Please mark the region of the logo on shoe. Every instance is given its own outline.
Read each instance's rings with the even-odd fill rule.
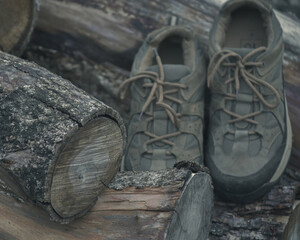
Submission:
[[[254,49],[259,47],[263,45],[263,41],[258,39],[241,39],[240,43],[240,47],[243,48],[247,48]]]

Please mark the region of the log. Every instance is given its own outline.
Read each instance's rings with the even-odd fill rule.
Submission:
[[[104,0],[70,0],[62,1],[56,0],[50,1],[44,0],[40,0],[40,14],[36,29],[34,33],[33,41],[43,46],[62,50],[71,49],[79,51],[89,58],[99,62],[106,60],[114,63],[119,66],[124,66],[131,67],[131,62],[135,54],[148,33],[156,29],[169,24],[172,17],[177,18],[177,24],[186,25],[194,29],[204,47],[207,47],[208,34],[219,8],[227,0],[193,0],[189,1],[169,0],[163,2],[157,1],[141,1],[137,2],[133,0],[125,1],[124,0],[115,2]],[[283,26],[285,42],[292,49],[288,49],[294,52],[293,56],[300,52],[300,45],[297,40],[300,35],[299,31],[300,27],[296,20],[279,12],[275,12]],[[86,42],[85,48],[80,47]],[[129,59],[129,63],[124,61]]]
[[[19,56],[20,56],[28,43],[36,21],[38,12],[38,4],[37,0],[0,0],[0,20],[1,24],[0,33],[0,50]]]
[[[227,203],[215,196],[214,208],[212,216],[212,225],[209,237],[210,240],[241,239],[257,239],[262,240],[279,239],[291,229],[294,229],[295,223],[293,215],[298,214],[292,209],[299,203],[300,197],[300,187],[299,183],[300,177],[299,171],[288,167],[286,171],[281,179],[280,184],[276,186],[260,200],[247,204]]]
[[[107,68],[107,63],[115,65],[116,72],[121,74],[123,80],[128,74],[122,70],[129,70],[135,54],[148,33],[169,23],[171,19],[175,19],[179,24],[189,26],[195,30],[204,49],[207,47],[208,34],[219,8],[227,0],[198,0],[182,1],[178,0],[154,1],[147,1],[123,0],[117,1],[97,0],[68,0],[64,1],[56,0],[49,1],[41,0],[41,9],[39,18],[31,46],[25,55],[28,59],[37,61],[41,65],[48,67],[50,60],[52,70],[75,82],[79,73],[83,81],[87,80],[97,84],[97,88],[107,90],[115,99],[109,98],[109,103],[117,106],[125,119],[129,116],[126,112],[127,104],[122,105],[116,100],[116,94],[120,77],[116,78],[103,75],[99,69]],[[300,91],[300,42],[300,25],[297,19],[276,11],[278,17],[283,28],[285,45],[284,73],[286,81],[286,90],[294,137],[292,157],[291,163],[300,169],[300,129],[298,124],[300,113],[298,92]],[[46,50],[40,58],[33,54],[37,47],[41,53]],[[86,71],[81,69],[87,67],[93,70],[86,75]],[[66,62],[66,56],[74,60]],[[102,94],[97,97],[104,101]],[[74,69],[73,76],[70,69]],[[80,87],[86,83],[79,83]],[[62,59],[66,64],[61,64]],[[63,56],[59,56],[62,52]]]
[[[293,211],[292,215],[290,217],[287,225],[286,226],[282,236],[282,240],[299,240],[300,238],[300,205],[298,204]]]
[[[50,49],[35,45],[31,42],[25,51],[23,56],[27,59],[35,62],[60,76],[62,76],[66,79],[71,80],[72,83],[78,87],[84,90],[101,101],[117,110],[121,115],[125,123],[128,121],[129,114],[130,98],[120,101],[118,95],[118,89],[120,85],[125,79],[129,77],[129,71],[121,68],[108,62],[100,63],[101,64],[95,62],[76,51],[59,51],[54,49]]]
[[[281,11],[283,11],[290,14],[296,14],[296,15],[300,20],[300,2],[297,0],[272,0],[272,2],[274,6]]]
[[[29,198],[48,210],[53,219],[63,222],[68,222],[86,213],[95,203],[99,194],[111,180],[119,169],[126,137],[124,125],[120,116],[116,111],[90,96],[67,81],[34,64],[0,51],[0,167],[9,173]]]
[[[212,219],[212,227],[209,240],[242,239],[258,239],[263,240],[276,239],[280,239],[291,214],[293,206],[295,202],[295,195],[299,190],[297,186],[293,185],[278,185],[271,190],[263,199],[249,204],[241,204],[225,203],[216,198]]]
[[[100,196],[96,204],[87,215],[67,225],[63,225],[49,221],[48,217],[38,208],[25,199],[19,200],[9,194],[4,194],[0,190],[0,209],[2,216],[0,220],[0,239],[62,240],[69,239],[77,240],[82,239],[109,239],[113,240],[124,239],[146,240],[151,239],[159,240],[166,239],[178,240],[185,239],[194,240],[207,239],[210,223],[210,216],[213,203],[211,180],[207,173],[201,172],[193,174],[188,170],[171,169],[157,172],[119,172],[116,177],[108,186]]]

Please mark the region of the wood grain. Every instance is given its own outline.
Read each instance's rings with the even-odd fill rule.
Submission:
[[[136,1],[132,0],[126,1],[90,0],[68,0],[64,1],[54,0],[53,1],[41,0],[41,10],[36,30],[34,34],[33,41],[45,47],[53,47],[53,49],[72,49],[81,52],[87,57],[99,61],[107,60],[119,66],[126,66],[130,68],[130,63],[138,49],[148,33],[156,29],[169,24],[171,17],[177,18],[178,24],[188,26],[194,30],[205,49],[207,47],[208,39],[208,34],[219,8],[227,0],[214,0],[210,1],[204,0],[179,1],[167,0],[162,2],[158,0],[152,1]],[[300,47],[297,40],[300,34],[300,27],[297,21],[279,12],[276,12],[284,31],[284,38],[287,45],[290,57],[295,56],[300,52]],[[79,47],[82,42],[90,43],[84,48]],[[49,41],[44,41],[47,37]],[[127,64],[125,60],[129,61]]]
[[[103,117],[89,123],[83,128],[81,128],[78,132],[67,144],[59,156],[54,170],[51,188],[51,203],[54,209],[61,217],[66,218],[74,216],[90,208],[90,205],[96,202],[97,197],[114,176],[116,171],[118,171],[120,159],[122,158],[122,134],[116,122],[108,118]]]
[[[0,192],[0,209],[2,216],[0,220],[0,239],[41,239],[46,240],[85,239],[102,240],[100,239],[125,240],[170,239],[174,240],[185,239],[193,240],[204,239],[208,236],[212,206],[212,188],[209,175],[201,172],[192,175],[190,171],[173,169],[156,172],[129,172],[119,173],[100,196],[96,204],[89,213],[67,225],[63,225],[50,221],[47,215],[28,200],[18,200],[12,196]]]

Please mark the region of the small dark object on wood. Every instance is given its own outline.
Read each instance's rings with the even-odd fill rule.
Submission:
[[[193,173],[204,172],[208,174],[209,174],[209,169],[206,167],[202,166],[201,167],[198,163],[189,161],[183,161],[179,162],[175,164],[174,163],[174,168],[180,169],[184,168],[189,170],[193,172]]]
[[[0,30],[0,50],[16,55],[20,56],[28,43],[35,24],[37,18],[38,6],[37,0],[0,0],[0,21],[1,25]]]
[[[67,81],[34,64],[17,58],[11,55],[0,52],[0,166],[11,175],[30,199],[38,203],[49,211],[53,219],[63,222],[68,222],[86,213],[95,203],[99,194],[116,174],[119,168],[125,141],[125,130],[122,120],[118,113],[101,102],[91,97]]]

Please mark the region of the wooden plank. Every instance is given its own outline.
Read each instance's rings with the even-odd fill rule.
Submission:
[[[298,204],[293,211],[292,215],[290,217],[287,225],[285,229],[281,239],[284,240],[299,240],[300,238],[300,205]]]
[[[212,207],[212,188],[209,175],[202,172],[194,174],[187,170],[172,169],[155,172],[133,172],[119,173],[104,192],[100,195],[96,204],[89,213],[67,225],[51,222],[47,214],[29,201],[21,198],[17,199],[13,196],[0,191],[0,210],[2,214],[0,221],[0,239],[43,239],[47,240],[82,239],[129,239],[143,240],[148,239],[170,239],[174,240],[185,239],[206,239],[209,232],[210,218]],[[179,218],[184,222],[178,223]]]

